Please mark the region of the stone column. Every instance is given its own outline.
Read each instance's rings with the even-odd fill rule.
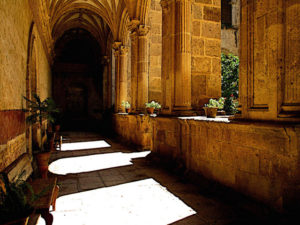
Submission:
[[[130,36],[131,40],[131,92],[131,109],[133,113],[135,113],[137,108],[137,104],[138,86],[138,78],[137,80],[138,74],[138,52],[138,38],[137,27],[139,23],[139,21],[137,20],[133,20],[130,22],[129,29],[131,32]]]
[[[119,112],[120,98],[120,50],[119,48],[121,44],[121,42],[114,42],[113,47],[115,51],[114,53],[115,59],[115,112]]]
[[[127,101],[127,62],[128,48],[124,46],[121,46],[120,49],[120,53],[119,58],[120,56],[119,63],[120,61],[119,72],[119,111],[122,111],[123,109],[122,105],[122,101]]]
[[[176,0],[176,5],[175,10],[176,14],[175,21],[175,58],[175,82],[174,86],[175,90],[174,106],[173,111],[182,111],[178,113],[182,114],[184,111],[188,111],[192,109],[191,106],[191,0]]]
[[[191,0],[162,0],[161,2],[163,13],[163,26],[162,55],[162,88],[163,106],[162,113],[167,114],[172,114],[185,115],[192,114],[191,99]]]
[[[147,39],[147,35],[149,31],[149,27],[144,25],[140,25],[137,30],[138,34],[138,52],[137,67],[138,71],[137,76],[137,111],[142,112],[140,111],[144,111],[146,101],[147,103],[148,101],[148,52]]]

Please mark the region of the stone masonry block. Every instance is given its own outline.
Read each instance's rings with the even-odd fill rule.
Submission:
[[[221,6],[221,0],[213,0],[213,5],[217,6]]]
[[[212,7],[204,6],[203,11],[203,16],[204,20],[212,21],[216,22],[220,22],[221,20],[221,9],[216,7]]]
[[[208,22],[204,21],[206,22],[202,22],[202,31],[201,33],[202,37],[206,37],[211,38],[220,39],[221,35],[220,23]]]
[[[259,174],[259,150],[251,148],[249,148],[241,146],[236,146],[235,149],[236,157],[236,161],[237,169],[243,171],[254,174]]]
[[[209,73],[211,72],[211,59],[206,57],[192,57],[192,72]]]
[[[208,4],[212,4],[212,0],[195,0],[195,3],[201,3]]]
[[[200,5],[196,4],[195,3],[192,7],[192,12],[194,20],[195,19],[202,19],[202,7]]]
[[[161,35],[162,33],[162,28],[161,24],[152,24],[151,29],[151,33],[154,34]]]
[[[200,21],[193,21],[192,34],[194,36],[200,36],[201,32],[201,25]]]
[[[193,36],[192,41],[192,55],[195,56],[195,55],[199,56],[203,56],[204,54],[204,40],[202,39],[194,38]]]
[[[221,74],[221,62],[220,58],[212,58],[212,72],[217,74]]]
[[[205,55],[210,56],[220,57],[221,53],[221,51],[220,44],[221,46],[220,40],[205,40]]]

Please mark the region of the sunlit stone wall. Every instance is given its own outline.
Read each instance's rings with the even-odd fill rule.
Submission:
[[[25,106],[22,96],[26,96],[26,86],[27,72],[28,54],[30,30],[31,24],[33,19],[28,1],[22,1],[0,0],[0,15],[1,19],[0,24],[0,44],[1,48],[0,55],[0,172],[22,154],[26,151],[25,124],[25,116],[21,108]],[[37,76],[36,85],[38,94],[44,99],[50,95],[51,91],[51,75],[49,64],[40,39],[36,34],[34,41],[36,56],[35,60],[37,65],[35,69]]]
[[[190,172],[198,174],[227,186],[261,201],[277,209],[289,208],[298,203],[300,176],[299,158],[300,140],[300,128],[294,125],[285,125],[262,123],[253,123],[230,122],[225,120],[221,122],[189,119],[168,118],[164,117],[150,118],[149,116],[119,115],[115,115],[114,119],[116,132],[125,140],[138,146],[143,149],[150,149],[160,157],[165,158],[168,162],[185,168]]]

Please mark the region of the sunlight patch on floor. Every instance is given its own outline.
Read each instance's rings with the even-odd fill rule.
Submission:
[[[196,214],[196,212],[175,196],[153,179],[147,179],[111,187],[102,188],[84,192],[63,196],[57,199],[56,207],[56,211],[52,213],[54,217],[54,225],[70,224],[75,225],[100,225],[98,224],[108,225],[166,225],[177,221],[192,215]],[[40,219],[38,225],[44,225],[43,219]]]
[[[80,142],[67,143],[63,143],[61,147],[61,151],[78,150],[92,149],[101,148],[112,147],[106,141],[102,140],[98,141],[94,141]]]
[[[112,153],[100,154],[85,156],[66,158],[60,159],[53,162],[49,166],[49,171],[55,174],[61,175],[65,175],[71,173],[77,173],[88,172],[117,167],[124,166],[132,165],[131,160],[135,158],[142,158],[147,156],[151,151],[143,151],[145,152],[129,153],[121,153],[123,152]]]

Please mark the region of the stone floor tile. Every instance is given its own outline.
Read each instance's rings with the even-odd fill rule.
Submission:
[[[79,192],[78,185],[77,183],[67,183],[69,184],[65,184],[59,185],[60,189],[59,187],[59,196],[67,195]]]
[[[103,182],[100,178],[99,176],[94,176],[96,177],[80,177],[79,180],[79,188],[82,190],[88,190],[93,189],[100,188],[105,186]]]

